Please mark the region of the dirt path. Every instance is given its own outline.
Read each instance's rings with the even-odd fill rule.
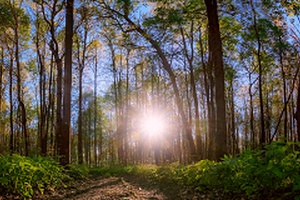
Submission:
[[[181,193],[176,189],[167,187],[162,190],[154,185],[149,185],[149,183],[141,183],[131,178],[125,178],[111,177],[109,178],[94,178],[89,180],[81,181],[76,182],[71,184],[68,188],[50,192],[41,196],[34,198],[35,199],[43,200],[47,199],[60,200],[153,200],[176,199],[200,199],[191,192],[186,191]]]

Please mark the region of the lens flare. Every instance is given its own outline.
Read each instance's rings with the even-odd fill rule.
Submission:
[[[148,116],[145,116],[141,123],[141,127],[142,131],[151,137],[155,137],[159,136],[164,133],[164,132],[166,128],[165,122],[163,118],[157,115],[152,115]]]

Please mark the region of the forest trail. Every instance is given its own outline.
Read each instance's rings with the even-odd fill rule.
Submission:
[[[133,177],[115,177],[103,178],[97,177],[99,178],[93,178],[86,180],[77,181],[69,185],[69,187],[48,193],[33,199],[46,200],[44,199],[61,200],[154,200],[177,199],[206,199],[202,198],[195,193],[191,191],[187,190],[182,190],[178,188],[173,188],[169,186],[160,186],[145,182],[143,182]]]

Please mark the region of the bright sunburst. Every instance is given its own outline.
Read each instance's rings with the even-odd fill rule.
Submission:
[[[141,122],[141,127],[142,131],[151,137],[156,137],[160,135],[165,131],[166,127],[166,123],[163,118],[160,115],[154,114],[146,116],[145,116]]]

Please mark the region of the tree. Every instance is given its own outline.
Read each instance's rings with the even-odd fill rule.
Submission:
[[[81,24],[79,26],[82,26],[83,30],[83,33],[78,33],[77,36],[77,49],[78,47],[77,57],[79,76],[79,93],[78,102],[79,106],[78,115],[78,162],[79,164],[83,164],[83,156],[82,135],[82,84],[83,72],[86,64],[88,41],[87,42],[90,27],[88,23],[89,17],[89,12],[87,7],[83,6],[82,7],[78,9],[79,16],[80,14],[79,20]],[[78,27],[77,31],[79,32],[79,27]]]
[[[71,151],[70,147],[71,127],[71,101],[72,79],[72,51],[73,39],[72,41],[73,33],[73,16],[74,0],[66,0],[66,18],[65,41],[65,62],[64,77],[63,110],[63,115],[61,127],[60,127],[62,132],[61,135],[59,148],[60,162],[62,165],[66,165],[70,164],[70,155]]]
[[[222,47],[222,43],[221,39],[218,18],[218,8],[216,0],[205,0],[206,7],[207,11],[208,23],[208,31],[209,33],[208,38],[210,58],[209,61],[214,72],[215,80],[215,88],[216,96],[215,94],[216,112],[216,120],[217,126],[215,139],[216,155],[216,159],[219,160],[227,153],[226,146],[226,131],[225,108],[225,96],[224,75],[223,56]]]

